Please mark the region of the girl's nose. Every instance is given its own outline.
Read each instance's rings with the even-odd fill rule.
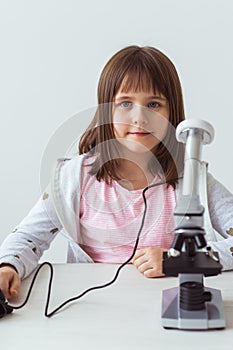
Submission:
[[[137,105],[133,107],[132,114],[132,122],[133,124],[137,124],[138,126],[143,125],[149,124],[148,123],[148,118],[146,108],[142,106]]]

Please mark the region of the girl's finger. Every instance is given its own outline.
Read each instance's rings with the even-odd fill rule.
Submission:
[[[0,286],[1,290],[4,295],[6,299],[10,298],[9,287],[8,282],[2,281],[1,280]]]
[[[148,261],[148,260],[145,255],[143,255],[139,257],[134,259],[135,260],[131,262],[137,267]]]
[[[18,295],[20,287],[20,279],[18,275],[16,274],[14,274],[13,278],[10,285],[10,292],[11,296],[15,296],[14,297]]]
[[[162,272],[159,272],[156,268],[153,268],[149,269],[144,272],[144,276],[148,278],[162,277],[164,276]]]
[[[140,270],[138,271],[144,274],[144,272],[148,270],[153,268],[153,266],[147,261],[139,265],[138,265],[137,269]]]
[[[144,249],[140,249],[136,251],[134,257],[132,258],[132,262],[133,262],[137,259],[145,254],[145,250]]]

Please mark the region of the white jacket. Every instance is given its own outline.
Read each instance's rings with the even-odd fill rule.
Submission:
[[[28,276],[37,266],[38,262],[44,251],[48,248],[58,232],[61,231],[67,236],[68,242],[68,251],[67,262],[94,262],[79,246],[76,242],[80,234],[79,216],[81,173],[81,167],[85,155],[76,156],[70,160],[59,160],[56,168],[52,185],[43,194],[39,200],[29,213],[16,229],[6,238],[0,248],[0,263],[8,263],[15,266],[21,278]],[[208,243],[214,250],[219,252],[220,261],[224,269],[233,269],[233,195],[211,175],[206,176],[207,172],[205,163],[203,163],[200,185],[200,194],[201,201],[205,208],[205,224],[206,236]],[[177,192],[181,187],[181,183],[178,184]]]

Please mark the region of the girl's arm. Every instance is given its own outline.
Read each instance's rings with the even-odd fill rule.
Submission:
[[[29,275],[37,266],[39,260],[45,250],[49,248],[50,244],[57,234],[62,228],[55,211],[51,193],[46,191],[26,217],[12,233],[7,236],[0,248],[0,264],[9,264],[15,267],[21,279]]]
[[[233,195],[220,183],[215,179],[212,175],[208,174],[207,190],[208,194],[208,204],[211,222],[213,227],[221,237],[217,242],[208,241],[208,245],[212,247],[212,249],[219,253],[220,261],[223,266],[223,269],[226,270],[233,269],[233,208]]]

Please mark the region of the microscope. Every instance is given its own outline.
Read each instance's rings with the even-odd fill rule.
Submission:
[[[199,185],[202,145],[211,143],[214,137],[214,130],[211,124],[205,121],[196,119],[183,121],[179,124],[176,130],[176,137],[179,142],[186,143],[184,165],[184,172],[182,188],[182,192],[177,201],[177,205],[174,211],[175,224],[174,239],[171,248],[163,256],[163,273],[168,276],[172,276],[179,277],[179,283],[178,287],[167,289],[163,291],[162,300],[162,326],[165,328],[173,328],[187,330],[223,329],[225,325],[224,311],[221,294],[219,290],[205,287],[203,283],[204,277],[217,275],[221,273],[222,266],[219,261],[218,253],[213,251],[207,244],[205,237],[204,220],[204,207],[200,202],[199,189]]]

